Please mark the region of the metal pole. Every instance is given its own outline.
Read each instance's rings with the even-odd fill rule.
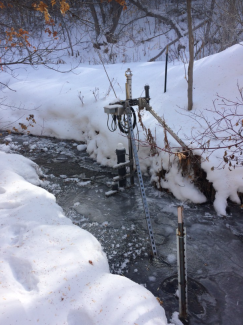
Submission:
[[[164,94],[166,92],[167,86],[167,71],[168,57],[168,52],[169,46],[167,46],[166,51],[166,55],[165,70],[165,74],[164,89]]]
[[[137,170],[138,179],[142,198],[143,205],[149,233],[152,251],[154,257],[157,256],[157,251],[152,226],[149,209],[147,202],[144,185],[141,171],[139,161],[136,145],[135,140],[132,123],[131,116],[132,116],[130,108],[126,108],[126,112],[128,120],[129,128],[131,136],[131,141],[133,148],[135,162]]]
[[[134,176],[133,157],[133,152],[131,140],[131,135],[130,130],[129,128],[128,139],[129,156],[130,164],[130,185],[133,186],[134,184]],[[132,99],[132,73],[129,67],[125,73],[125,74],[127,81],[125,85],[126,89],[126,99]]]
[[[183,220],[183,207],[179,205],[178,210],[178,219],[177,240],[177,253],[178,273],[178,277],[179,299],[179,318],[186,321],[188,317],[187,310],[187,280],[186,259],[186,247],[185,243],[186,233]]]
[[[130,69],[129,67],[125,73],[126,79],[127,79],[126,86],[126,99],[132,99],[132,73]]]
[[[123,145],[122,143],[118,143],[117,149],[116,150],[117,160],[117,164],[124,163],[125,163],[125,158],[126,150]],[[123,179],[119,180],[119,187],[126,187],[126,178],[123,178],[126,174],[126,168],[125,166],[123,167],[118,169],[118,175]]]
[[[149,87],[150,89],[149,85],[145,85],[144,87],[145,91],[145,96],[147,104],[149,104],[150,98],[149,91]]]

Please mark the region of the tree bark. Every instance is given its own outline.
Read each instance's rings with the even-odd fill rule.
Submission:
[[[89,5],[91,12],[94,22],[95,26],[96,38],[97,40],[100,34],[100,27],[98,17],[96,12],[95,7],[93,3],[90,3]]]
[[[110,14],[112,17],[112,25],[110,28],[110,29],[105,35],[108,43],[117,43],[117,39],[116,39],[114,34],[119,22],[119,20],[123,10],[123,8],[121,5],[116,2],[114,2],[111,7]]]
[[[192,110],[193,104],[193,75],[194,55],[194,40],[192,28],[192,24],[191,5],[191,0],[187,0],[187,7],[188,27],[189,47],[189,56],[188,75],[188,109],[189,111]]]
[[[104,26],[106,23],[106,16],[104,11],[103,4],[99,2],[100,12],[101,12],[102,22]]]

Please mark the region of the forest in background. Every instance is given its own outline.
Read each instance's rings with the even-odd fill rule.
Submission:
[[[132,62],[164,60],[167,45],[170,45],[169,56],[169,61],[180,60],[184,62],[188,62],[188,36],[187,13],[187,0],[153,0],[149,1],[143,0],[109,1],[85,0],[67,0],[68,7],[64,14],[60,8],[62,0],[57,3],[53,0],[38,1],[28,0],[19,1],[15,0],[6,1],[2,0],[0,4],[0,46],[1,68],[11,71],[14,64],[48,65],[64,63],[67,56],[73,57],[77,63],[100,64],[101,59],[104,63]],[[221,51],[241,41],[243,30],[243,4],[241,0],[198,0],[191,1],[192,11],[192,25],[194,36],[194,58],[198,59]],[[48,11],[50,19],[44,19],[45,7]],[[42,6],[43,10],[37,10]]]

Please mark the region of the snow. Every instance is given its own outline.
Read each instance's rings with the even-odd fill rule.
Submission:
[[[0,283],[0,323],[8,325],[13,324],[65,324],[72,325],[83,324],[87,325],[96,324],[167,324],[164,311],[155,298],[148,290],[124,277],[110,274],[107,259],[98,241],[88,232],[76,226],[64,215],[62,210],[57,204],[54,196],[38,186],[41,182],[37,174],[38,166],[30,160],[19,155],[0,152],[0,206],[1,210],[0,259],[1,264]]]
[[[19,122],[25,123],[28,114],[34,114],[37,123],[27,129],[33,134],[51,136],[79,141],[83,141],[87,145],[78,145],[77,150],[86,150],[99,164],[113,166],[116,162],[115,151],[119,142],[127,149],[127,139],[118,131],[111,133],[107,127],[107,116],[104,112],[104,107],[117,100],[114,95],[108,92],[109,82],[101,65],[92,66],[83,64],[70,73],[61,73],[40,67],[37,71],[31,68],[19,69],[17,79],[3,73],[3,81],[9,81],[8,86],[16,90],[16,93],[4,87],[5,103],[19,107],[24,103],[24,109],[3,110],[2,114],[5,121],[11,121],[15,127],[19,127]],[[114,86],[118,98],[125,99],[125,87],[121,86],[125,83],[124,73],[128,67],[133,71],[133,97],[143,96],[145,83],[150,85],[151,105],[158,115],[163,117],[168,125],[189,145],[191,132],[196,132],[203,129],[204,125],[195,122],[192,114],[203,112],[208,118],[213,119],[213,113],[205,110],[213,108],[213,100],[217,99],[217,94],[229,99],[235,100],[238,96],[237,81],[241,88],[243,84],[243,65],[242,61],[243,49],[242,45],[236,45],[226,50],[195,62],[194,75],[194,107],[192,113],[187,111],[187,83],[185,79],[185,72],[186,66],[182,64],[169,64],[167,92],[163,94],[164,70],[164,64],[160,62],[151,62],[107,65],[106,68],[111,80],[116,79]],[[181,201],[191,201],[195,203],[202,203],[206,201],[205,197],[193,184],[190,178],[186,178],[182,176],[173,157],[162,151],[153,157],[149,157],[149,147],[140,145],[139,152],[141,167],[143,172],[150,168],[151,180],[170,191]],[[207,172],[207,178],[213,185],[217,192],[214,207],[219,215],[226,215],[227,198],[239,204],[239,199],[237,193],[243,189],[242,168],[238,168],[234,170],[211,168],[219,166],[223,153],[219,150],[211,155],[208,162],[203,154],[202,168]],[[164,147],[164,132],[152,115],[148,112],[143,113],[143,124],[155,134],[156,128],[156,139],[159,149]],[[167,171],[164,179],[159,180],[156,174],[162,168]],[[139,124],[139,137],[141,141],[145,140],[145,136]],[[177,142],[168,136],[171,147],[178,147]],[[78,95],[81,90],[84,97],[84,104],[79,100]]]
[[[115,190],[111,190],[106,192],[105,193],[105,194],[107,197],[117,193],[119,191]]]
[[[170,263],[174,263],[176,260],[176,255],[174,254],[169,254],[167,257],[167,261]]]
[[[77,150],[81,151],[85,151],[87,147],[86,145],[77,145]]]
[[[174,325],[183,325],[183,324],[179,319],[179,313],[178,312],[174,312],[172,316],[171,321]]]
[[[98,241],[89,233],[72,224],[55,201],[55,197],[40,187],[41,182],[38,177],[41,173],[36,164],[19,155],[8,154],[15,145],[10,135],[4,139],[9,143],[0,145],[0,204],[1,212],[0,259],[1,263],[0,320],[1,324],[19,323],[60,324],[74,325],[79,324],[167,324],[164,311],[154,296],[141,285],[136,284],[124,277],[110,274],[107,259]],[[73,144],[80,151],[86,150],[98,163],[113,167],[116,163],[116,145],[127,147],[127,139],[118,131],[111,133],[107,128],[107,116],[104,112],[104,107],[118,100],[108,90],[110,86],[102,66],[81,65],[73,71],[61,74],[53,70],[47,70],[42,66],[37,71],[30,67],[18,68],[17,78],[3,72],[1,82],[8,82],[8,86],[17,91],[13,92],[8,88],[3,88],[4,103],[14,107],[2,110],[1,129],[8,125],[19,128],[19,123],[29,124],[25,121],[29,114],[33,114],[36,122],[26,130],[34,134],[74,140],[86,143],[81,145]],[[185,66],[181,64],[169,64],[167,92],[163,94],[164,66],[162,62],[118,64],[110,65],[106,67],[111,80],[116,80],[114,86],[118,98],[125,99],[124,74],[128,67],[133,71],[133,96],[138,97],[144,94],[143,85],[150,84],[151,106],[181,138],[190,146],[189,138],[192,132],[201,131],[205,126],[195,122],[193,112],[202,112],[212,121],[214,117],[212,112],[205,110],[213,107],[213,101],[218,94],[234,101],[238,95],[237,83],[243,87],[243,46],[235,45],[227,50],[195,62],[194,77],[194,106],[192,114],[187,111],[187,83],[185,79]],[[192,183],[190,178],[184,177],[178,169],[175,157],[162,150],[156,155],[152,157],[148,146],[139,145],[139,154],[142,171],[146,173],[150,169],[151,180],[172,192],[179,200],[200,203],[206,202],[206,198]],[[219,215],[226,215],[227,198],[240,204],[237,192],[243,192],[242,166],[231,171],[227,168],[217,169],[223,152],[219,150],[211,155],[208,160],[203,155],[202,166],[216,191],[214,206]],[[154,133],[156,128],[156,140],[159,148],[164,148],[164,132],[149,112],[143,112],[143,124]],[[70,179],[63,175],[66,180],[78,181],[79,186],[88,186],[90,182]],[[167,171],[163,180],[159,179],[157,174],[162,168]],[[145,136],[139,124],[139,141],[145,141]],[[177,312],[172,315],[173,324],[180,324]],[[168,135],[171,147],[178,147],[177,143]],[[76,209],[86,209],[77,201],[74,205]],[[174,255],[167,255],[168,262],[174,262]],[[81,90],[84,100],[82,104],[78,96]],[[36,149],[27,142],[23,143],[31,150]],[[68,70],[65,64],[63,69]]]
[[[78,185],[82,187],[83,187],[91,183],[91,181],[80,181],[82,182],[78,182]]]

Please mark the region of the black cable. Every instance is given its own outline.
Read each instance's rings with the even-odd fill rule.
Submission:
[[[138,152],[140,148],[139,143],[139,134],[138,125],[136,125],[137,133],[137,141],[138,139],[137,144],[138,142],[137,148],[138,146],[137,150]]]
[[[129,133],[128,121],[127,120],[126,114],[123,115],[124,122],[122,122],[122,120],[120,116],[117,117],[118,121],[118,126],[121,132],[127,134]],[[133,107],[130,107],[131,111],[132,111],[133,119],[133,129],[135,128],[136,124],[136,115],[134,110]],[[126,125],[127,123],[127,127]]]
[[[117,128],[116,115],[112,115],[111,129],[109,126],[109,115],[111,114],[108,114],[107,125],[107,126],[109,130],[109,131],[114,132],[115,132]]]
[[[117,129],[116,115],[112,115],[112,121],[111,126],[114,131],[113,132]]]

